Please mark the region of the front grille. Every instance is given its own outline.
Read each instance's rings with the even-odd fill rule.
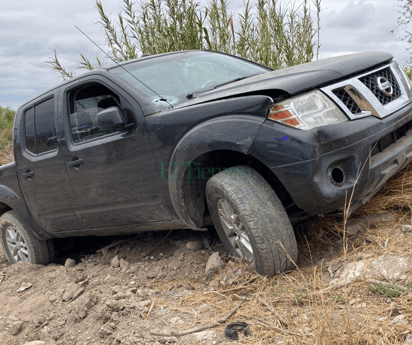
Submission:
[[[371,150],[372,150],[371,155],[373,156],[381,152],[382,152],[393,144],[397,142],[401,137],[405,136],[409,129],[412,129],[412,121],[409,121],[409,122],[397,129],[389,133],[382,137],[376,142],[372,145]]]
[[[333,92],[348,109],[354,114],[361,113],[362,111],[360,108],[351,97],[344,89],[345,88],[341,88],[333,90]]]
[[[401,91],[399,86],[389,67],[385,69],[381,70],[360,78],[359,80],[371,90],[371,91],[380,102],[383,106],[391,102],[401,96]],[[378,86],[377,81],[377,77],[382,77],[388,80],[391,84],[393,88],[393,92],[391,96],[388,96],[381,92]]]

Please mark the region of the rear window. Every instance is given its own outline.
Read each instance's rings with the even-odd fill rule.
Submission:
[[[25,132],[26,150],[34,154],[39,154],[54,150],[57,148],[56,132],[55,127],[54,104],[54,98],[51,98],[28,109],[25,113]]]

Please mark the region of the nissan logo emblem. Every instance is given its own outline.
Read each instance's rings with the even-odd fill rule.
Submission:
[[[382,77],[377,77],[376,81],[379,89],[383,94],[390,97],[393,93],[393,89],[392,85],[386,78]]]

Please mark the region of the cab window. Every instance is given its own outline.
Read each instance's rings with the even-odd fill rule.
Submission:
[[[77,143],[103,136],[115,132],[115,129],[104,130],[99,127],[97,119],[97,114],[103,110],[112,107],[118,107],[121,111],[121,107],[119,98],[116,94],[106,87],[98,83],[94,83],[76,89],[70,93],[69,106],[70,104],[69,117],[70,125],[73,141]]]
[[[25,123],[25,133],[26,149],[33,154],[39,154],[54,150],[57,148],[56,132],[55,127],[54,104],[54,98],[51,98],[32,107],[25,111],[24,117]]]

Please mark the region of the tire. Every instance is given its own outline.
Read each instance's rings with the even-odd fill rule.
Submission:
[[[9,211],[0,216],[0,241],[1,243],[9,263],[12,264],[19,262],[30,262],[34,264],[39,264],[46,265],[54,258],[54,249],[52,240],[43,241],[34,236],[31,229],[24,227],[17,216],[14,211]]]
[[[288,216],[276,194],[264,178],[254,170],[246,166],[237,166],[218,173],[208,180],[206,187],[206,196],[213,223],[220,238],[229,254],[239,256],[251,266],[254,270],[263,275],[271,276],[292,269],[294,266],[290,259],[296,262],[298,254],[295,235]]]

